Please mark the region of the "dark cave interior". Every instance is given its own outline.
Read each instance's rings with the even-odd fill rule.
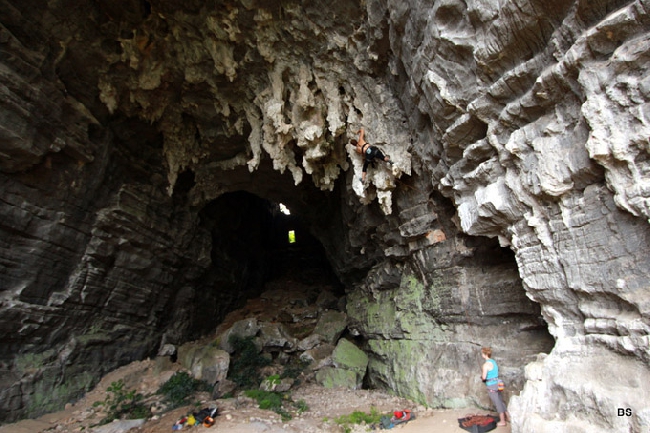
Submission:
[[[282,212],[280,204],[269,201],[246,191],[238,191],[224,194],[206,205],[200,212],[201,224],[210,232],[212,239],[211,266],[198,283],[196,301],[204,307],[196,310],[193,324],[193,334],[212,330],[232,310],[240,307],[249,299],[260,295],[268,282],[284,279],[296,281],[308,285],[328,285],[337,296],[344,296],[344,288],[330,265],[324,248],[318,239],[311,234],[306,223],[300,216],[293,213],[288,215]]]

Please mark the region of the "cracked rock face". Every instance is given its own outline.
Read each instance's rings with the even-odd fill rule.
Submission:
[[[650,5],[644,0],[505,1],[475,0],[408,1],[124,0],[109,2],[58,0],[47,2],[0,0],[0,331],[0,419],[11,420],[48,411],[88,390],[101,374],[127,362],[153,354],[166,343],[179,344],[214,329],[222,317],[247,297],[259,294],[272,269],[281,231],[274,203],[285,203],[322,245],[330,265],[347,288],[348,332],[361,338],[368,357],[368,382],[432,406],[490,405],[478,376],[479,347],[490,344],[507,378],[514,431],[574,430],[588,424],[593,431],[641,431],[648,426],[649,341],[650,195],[648,184],[648,28]],[[395,162],[369,168],[367,185],[360,183],[362,160],[348,143],[360,129]],[[631,408],[631,417],[617,417],[618,408]]]

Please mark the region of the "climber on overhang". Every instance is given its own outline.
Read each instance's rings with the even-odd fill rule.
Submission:
[[[367,174],[367,169],[369,165],[374,166],[375,160],[381,160],[386,162],[391,165],[393,164],[389,157],[383,154],[383,152],[378,148],[367,143],[364,138],[365,133],[364,128],[360,128],[359,132],[359,140],[352,139],[350,142],[355,148],[356,152],[363,155],[364,161],[362,171],[362,182],[365,182]]]

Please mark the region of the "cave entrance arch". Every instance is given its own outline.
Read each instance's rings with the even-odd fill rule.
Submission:
[[[325,249],[319,240],[310,232],[309,221],[294,212],[283,212],[280,204],[246,191],[227,192],[204,206],[199,213],[201,224],[212,239],[211,266],[199,280],[196,290],[196,298],[201,307],[195,313],[192,328],[192,334],[202,334],[212,331],[229,312],[243,306],[247,300],[258,296],[265,291],[267,283],[279,280],[293,281],[303,285],[326,285],[338,296],[344,296],[343,286],[330,265]],[[294,242],[290,242],[289,233],[294,235]]]

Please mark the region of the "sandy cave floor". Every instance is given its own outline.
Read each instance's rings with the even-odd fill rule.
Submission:
[[[201,400],[202,407],[219,407],[219,414],[213,427],[196,426],[183,428],[182,432],[276,433],[280,432],[307,433],[338,433],[344,430],[332,420],[356,411],[370,412],[373,407],[382,413],[390,413],[394,410],[411,409],[417,417],[409,423],[397,426],[390,431],[405,433],[433,432],[440,433],[457,433],[465,431],[458,426],[457,419],[471,413],[487,414],[485,410],[478,409],[442,410],[427,409],[408,400],[396,397],[380,391],[364,390],[328,389],[312,384],[306,384],[290,391],[294,401],[304,400],[309,407],[307,411],[286,422],[282,421],[279,415],[271,411],[259,409],[253,400],[237,398],[218,400],[211,400],[207,394]],[[156,373],[154,362],[148,360],[130,364],[106,375],[94,390],[88,393],[82,400],[67,406],[65,410],[45,415],[39,418],[0,426],[0,433],[62,433],[95,432],[109,433],[115,431],[106,426],[101,429],[94,427],[103,416],[99,409],[93,406],[94,402],[101,400],[107,395],[106,389],[112,382],[123,379],[127,385],[137,386],[142,394],[151,393],[158,389],[162,380],[167,380],[172,372],[167,375]],[[200,409],[195,406],[186,406],[154,417],[141,426],[130,430],[129,433],[171,433],[173,424],[184,415]],[[352,433],[370,431],[365,426],[354,426]],[[498,433],[510,433],[510,425],[493,430]]]

